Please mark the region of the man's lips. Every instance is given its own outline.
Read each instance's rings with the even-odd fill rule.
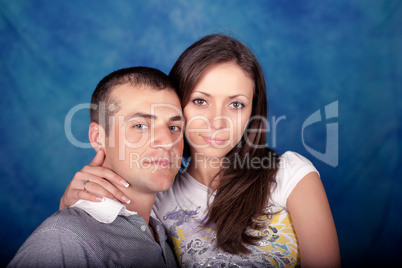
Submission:
[[[226,139],[222,139],[214,137],[211,137],[201,136],[206,142],[212,145],[222,145],[227,141]]]
[[[145,164],[158,166],[164,168],[169,168],[171,166],[172,162],[168,160],[162,159],[160,160],[152,160],[143,162],[145,163]]]

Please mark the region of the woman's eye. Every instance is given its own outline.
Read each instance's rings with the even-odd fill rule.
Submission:
[[[137,124],[133,126],[135,127],[133,128],[140,129],[145,129],[149,127],[145,124]]]
[[[236,102],[233,102],[229,105],[232,107],[236,109],[241,109],[245,107],[246,106],[242,103],[238,101],[234,101]]]
[[[206,100],[202,99],[194,99],[192,102],[197,105],[200,106],[205,105],[206,104]]]

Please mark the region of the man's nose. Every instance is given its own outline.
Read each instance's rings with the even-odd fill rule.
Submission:
[[[151,146],[151,147],[156,149],[160,148],[168,150],[172,149],[174,145],[174,140],[172,136],[172,133],[169,127],[159,127],[154,129],[154,133],[152,133]]]

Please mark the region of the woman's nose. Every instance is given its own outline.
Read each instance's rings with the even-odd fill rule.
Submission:
[[[226,115],[224,107],[216,107],[213,112],[212,115],[212,119],[210,116],[210,122],[213,128],[216,129],[220,129],[227,128],[230,124],[230,118]]]

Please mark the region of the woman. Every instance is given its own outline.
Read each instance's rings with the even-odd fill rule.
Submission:
[[[184,154],[192,157],[186,172],[177,175],[171,190],[158,194],[153,210],[170,236],[178,260],[182,266],[218,266],[226,264],[241,266],[301,266],[335,267],[340,265],[339,249],[335,227],[325,192],[318,174],[311,162],[294,152],[287,152],[280,156],[266,146],[267,106],[264,76],[258,61],[250,50],[237,40],[224,35],[209,35],[193,44],[178,58],[169,75],[176,84],[181,98],[186,125],[185,131],[186,143]],[[91,175],[91,182],[85,185],[88,191],[127,202],[120,192],[109,182],[118,183],[123,179],[104,170],[100,167],[95,168]],[[96,201],[96,195],[83,191],[82,184],[86,178],[85,173],[77,173],[67,189],[60,203],[60,208],[71,205],[81,198]]]

